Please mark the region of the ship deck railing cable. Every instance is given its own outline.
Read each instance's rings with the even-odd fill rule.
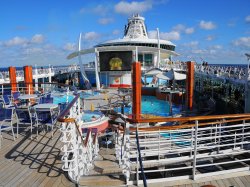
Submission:
[[[144,172],[144,167],[143,166],[141,154],[140,149],[140,145],[138,136],[138,132],[136,129],[136,135],[137,147],[139,159],[141,173],[143,181],[144,187],[147,187],[147,183],[146,176]]]

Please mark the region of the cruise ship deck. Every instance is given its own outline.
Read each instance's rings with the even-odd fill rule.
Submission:
[[[50,133],[41,132],[37,139],[30,140],[30,131],[22,131],[17,140],[13,141],[11,135],[4,133],[3,138],[2,146],[0,150],[0,156],[1,160],[0,165],[0,186],[55,186],[66,187],[75,186],[75,184],[69,181],[65,173],[61,170],[62,166],[61,159],[62,154],[60,151],[62,144],[59,139],[60,137],[60,131],[57,129],[52,140]],[[228,187],[232,186],[239,187],[248,187],[250,184],[250,171],[244,171],[236,173],[221,175],[199,179],[195,181],[191,180],[182,180],[153,184],[148,184],[148,186],[157,187],[163,186],[184,187],[199,187],[205,185],[213,185],[217,187]],[[88,180],[82,181],[83,185],[79,184],[79,186],[86,186],[84,183],[88,186],[125,186],[121,181],[112,179],[112,176],[98,175]],[[100,155],[105,155],[105,161],[101,166],[99,161],[99,166],[104,168],[108,165],[115,162],[112,158],[114,151],[113,149],[102,147],[100,151]]]

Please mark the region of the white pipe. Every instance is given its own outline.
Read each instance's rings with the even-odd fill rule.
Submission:
[[[159,68],[160,62],[160,53],[161,55],[160,50],[160,41],[159,28],[155,29],[157,30],[157,34],[158,46],[158,51],[157,64],[157,68]]]
[[[99,53],[95,47],[95,67],[96,81],[96,89],[99,90],[100,90],[100,81],[98,71],[98,65],[99,57]]]

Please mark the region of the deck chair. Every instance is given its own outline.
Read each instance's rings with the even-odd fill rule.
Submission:
[[[2,100],[4,104],[5,109],[6,108],[10,108],[9,107],[13,106],[11,101],[9,97],[9,95],[4,95],[2,96]]]
[[[49,97],[41,97],[39,101],[39,104],[49,103],[53,103],[53,98],[51,97],[47,98]]]
[[[14,108],[0,108],[0,146],[1,148],[2,135],[2,131],[11,130],[12,132],[13,138],[15,142],[15,136],[13,128],[13,118]]]
[[[31,107],[27,107],[19,108],[16,107],[16,108],[15,112],[16,110],[17,122],[17,138],[19,133],[20,124],[26,125],[30,125],[31,137],[32,140],[32,130],[33,128],[36,124],[36,117],[34,112]],[[37,129],[37,135],[38,133],[38,127]]]
[[[52,138],[53,136],[53,131],[55,125],[56,125],[58,114],[59,116],[59,110],[60,110],[58,106],[57,108],[53,109],[38,109],[40,108],[35,109],[36,119],[36,124],[38,125],[42,125],[47,127],[47,132],[48,130],[49,126],[52,132]]]

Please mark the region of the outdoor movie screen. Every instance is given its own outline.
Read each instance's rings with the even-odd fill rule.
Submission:
[[[107,52],[99,52],[100,66],[100,71],[131,71],[132,59],[132,51],[109,51]]]

